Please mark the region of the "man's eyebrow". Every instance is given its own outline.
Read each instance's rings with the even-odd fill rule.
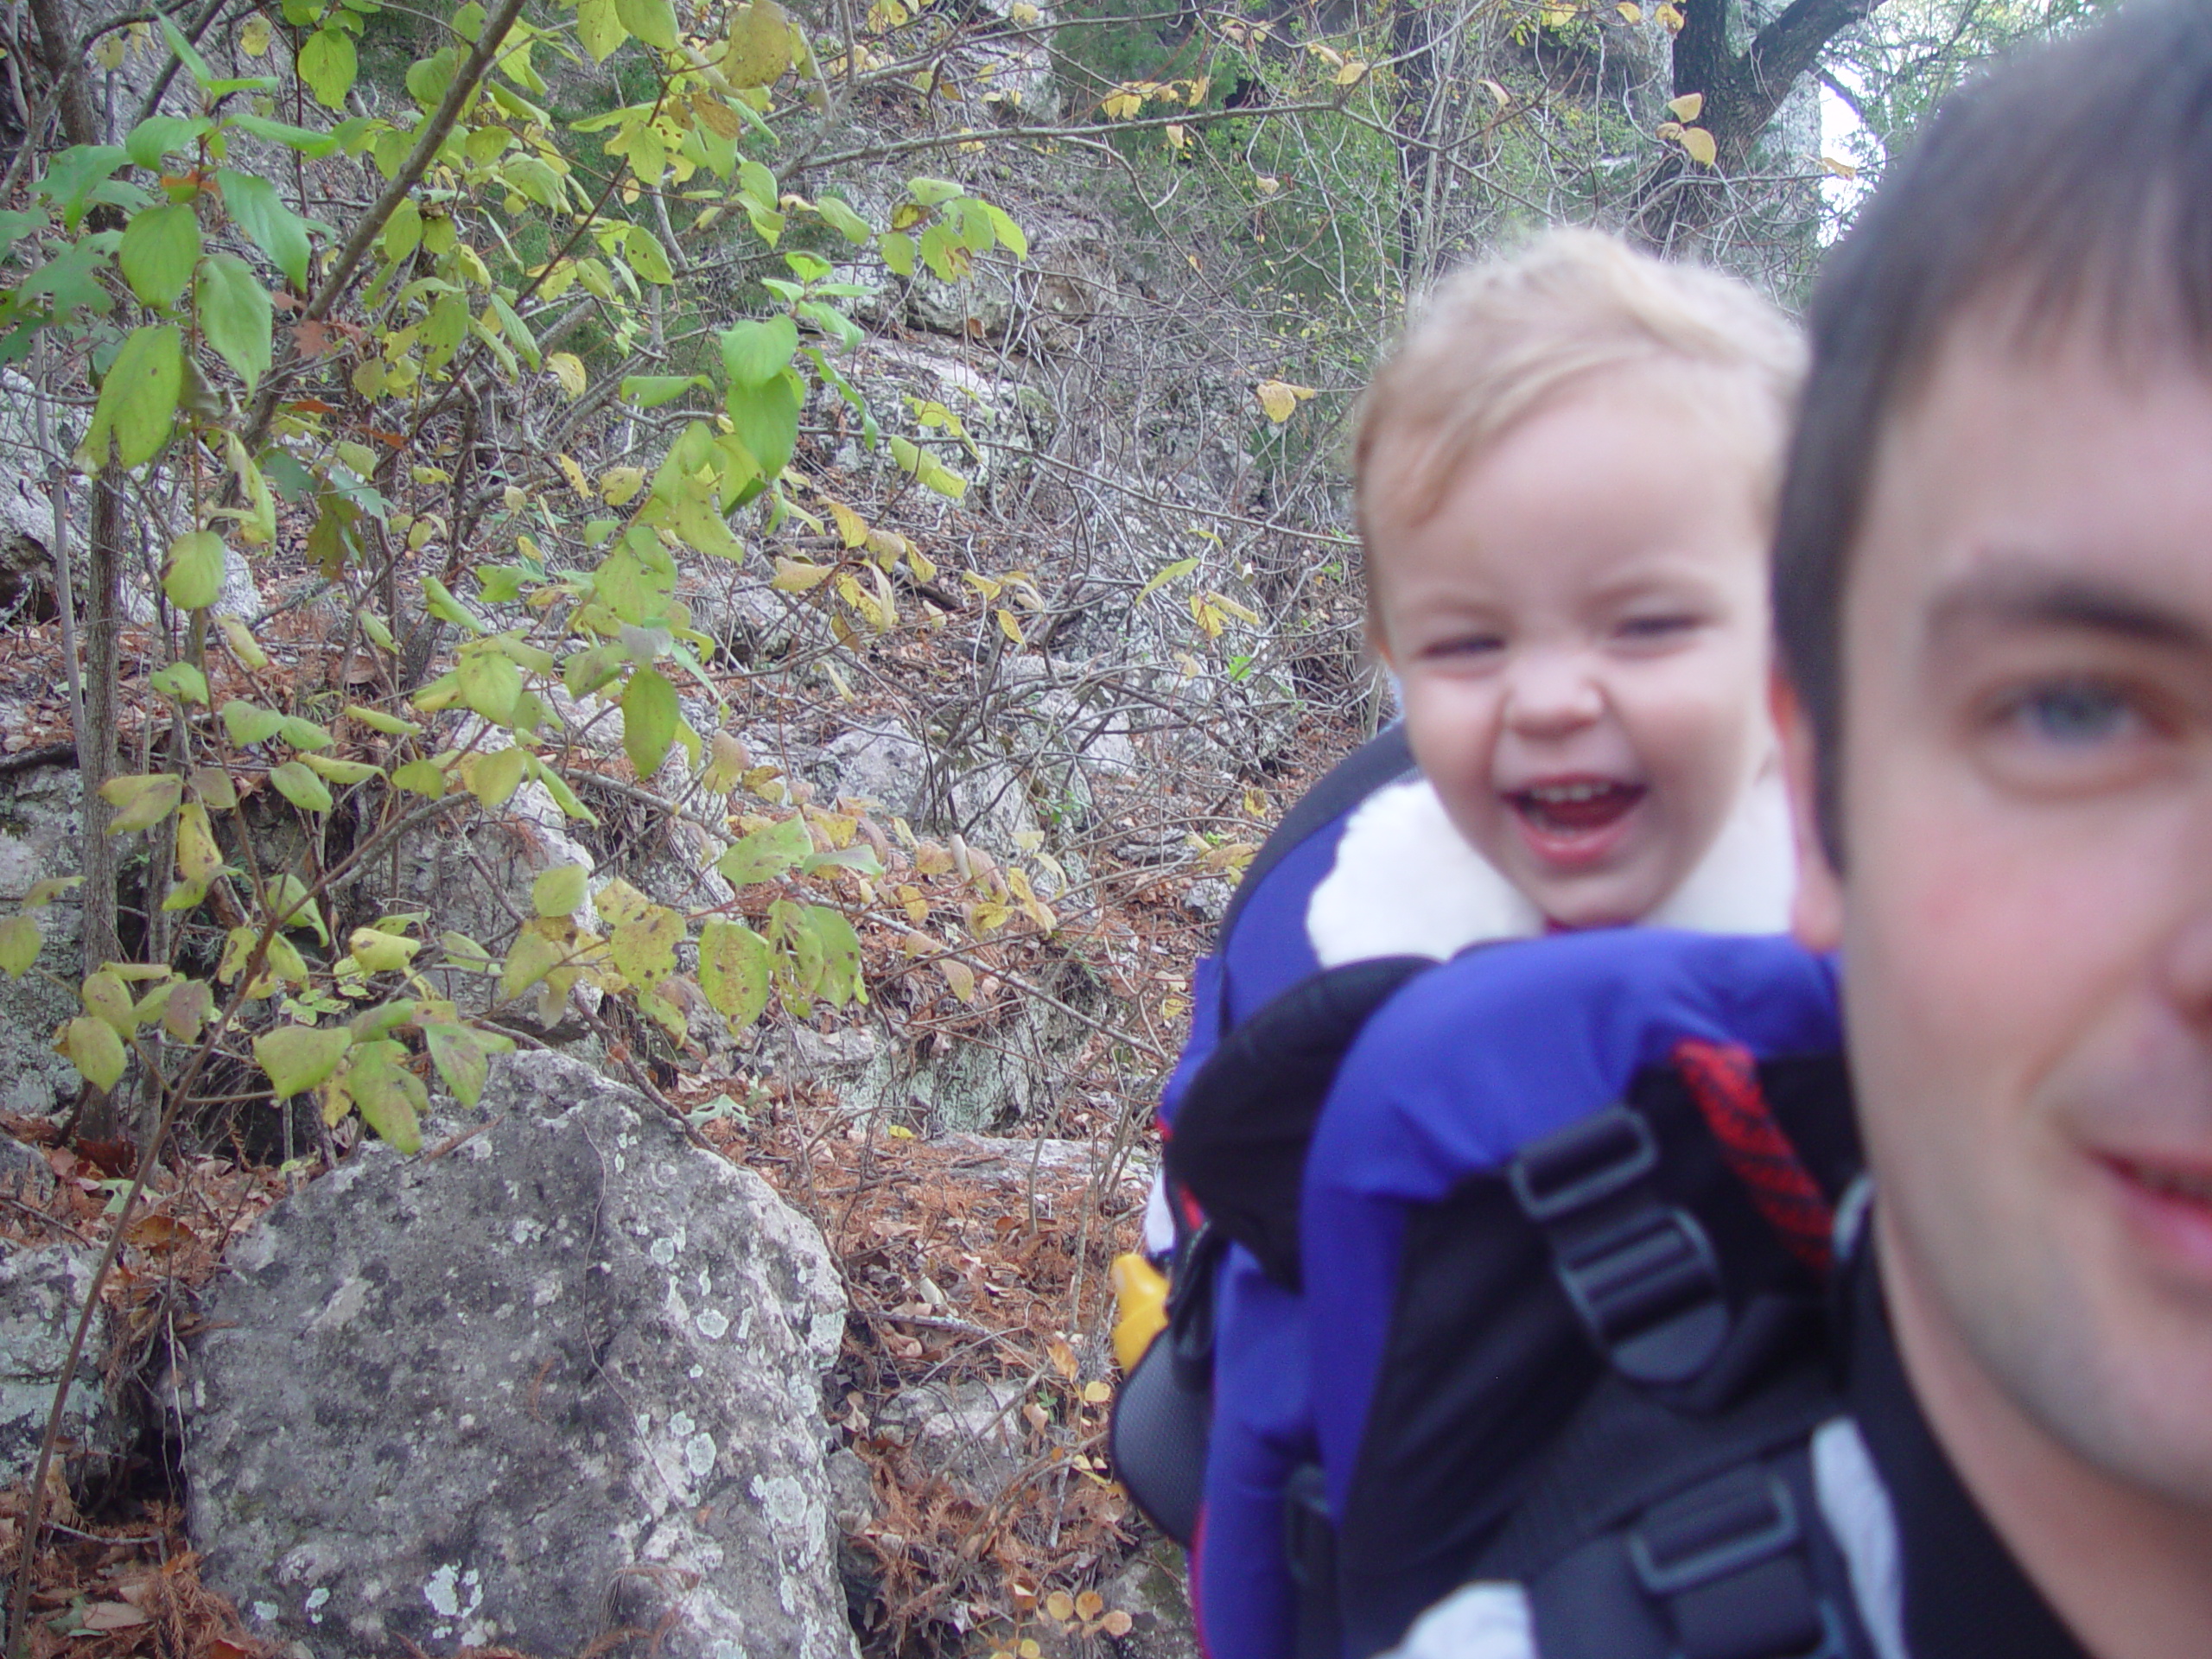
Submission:
[[[2212,638],[2202,623],[2126,586],[2054,569],[2041,562],[2004,559],[1982,565],[1940,594],[1932,609],[1929,634],[1937,640],[1973,626],[2075,629],[2190,651],[2212,650]]]

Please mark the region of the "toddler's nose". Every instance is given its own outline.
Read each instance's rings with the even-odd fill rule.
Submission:
[[[1567,652],[1529,652],[1515,664],[1510,672],[1505,715],[1509,725],[1518,735],[1542,737],[1566,734],[1593,722],[1603,714],[1603,697],[1595,680],[1578,655]]]

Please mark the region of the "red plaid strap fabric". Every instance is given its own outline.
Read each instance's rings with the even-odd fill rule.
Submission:
[[[1674,1062],[1732,1171],[1745,1185],[1754,1204],[1792,1254],[1818,1274],[1827,1275],[1832,1266],[1833,1209],[1774,1118],[1759,1083],[1753,1055],[1739,1045],[1685,1039],[1675,1046]]]

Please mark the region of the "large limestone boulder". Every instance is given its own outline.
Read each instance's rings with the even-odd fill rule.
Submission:
[[[502,1061],[481,1101],[485,1128],[441,1157],[404,1158],[377,1147],[276,1206],[236,1248],[191,1363],[185,1440],[192,1535],[208,1580],[234,1599],[259,1632],[310,1658],[497,1645],[541,1654],[578,1653],[615,1628],[645,1629],[668,1659],[849,1659],[854,1652],[832,1547],[820,1375],[838,1351],[845,1302],[820,1235],[752,1173],[693,1147],[647,1103],[567,1058],[532,1052]]]

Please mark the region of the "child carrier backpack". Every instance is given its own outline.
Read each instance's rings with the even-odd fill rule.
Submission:
[[[1612,1486],[1569,1503],[1542,1497],[1547,1468],[1574,1465],[1573,1446],[1618,1433],[1617,1399],[1694,1426],[1669,1441],[1640,1423],[1630,1444],[1674,1447],[1641,1478],[1670,1491],[1717,1459],[1733,1466],[1747,1445],[1799,1436],[1829,1401],[1821,1373],[1820,1275],[1832,1204],[1856,1161],[1843,1099],[1831,971],[1787,941],[1623,930],[1468,952],[1441,969],[1421,960],[1364,963],[1316,976],[1246,1026],[1244,1048],[1218,1081],[1202,1072],[1186,1098],[1169,1160],[1220,1231],[1244,1245],[1280,1283],[1306,1294],[1321,1463],[1292,1479],[1288,1553],[1300,1590],[1298,1651],[1365,1656],[1394,1643],[1416,1614],[1457,1586],[1505,1538],[1527,1554],[1612,1515]],[[1547,1528],[1527,1519],[1537,1498],[1561,1511]]]
[[[1249,1052],[1236,1014],[1241,1006],[1255,1019],[1273,1005],[1261,996],[1257,1014],[1248,1006],[1259,994],[1243,980],[1265,982],[1286,963],[1313,962],[1304,932],[1306,901],[1332,867],[1341,823],[1369,795],[1411,772],[1414,765],[1402,724],[1396,723],[1346,757],[1289,810],[1247,868],[1217,930],[1214,951],[1195,964],[1192,1037],[1162,1094],[1162,1136],[1171,1139],[1180,1103],[1226,1041],[1238,1056]],[[1128,1373],[1116,1399],[1109,1442],[1117,1473],[1142,1512],[1166,1535],[1187,1547],[1196,1532],[1211,1411],[1212,1298],[1225,1236],[1206,1227],[1199,1206],[1171,1179],[1167,1195],[1178,1230],[1165,1327]],[[1233,1059],[1210,1070],[1216,1079],[1233,1077],[1241,1062]],[[1231,957],[1247,971],[1233,985]],[[1338,1053],[1350,1039],[1349,1029],[1335,1040]]]

